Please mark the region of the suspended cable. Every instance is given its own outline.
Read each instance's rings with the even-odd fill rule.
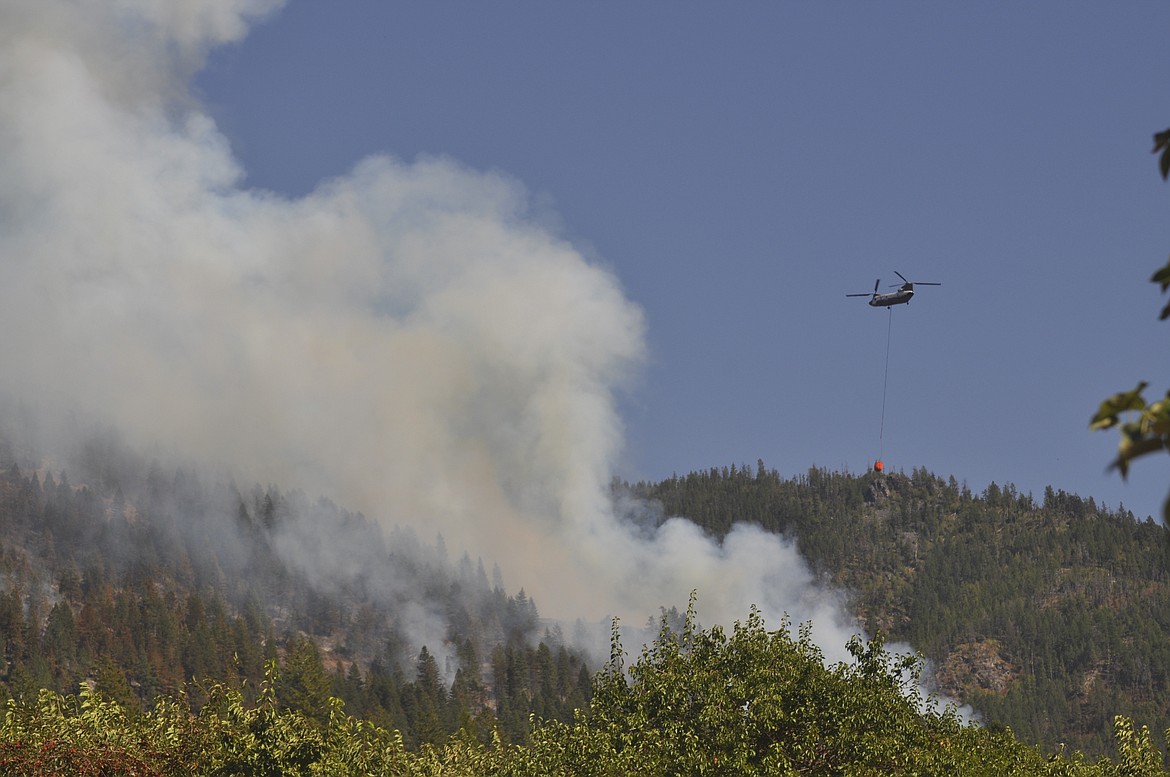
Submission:
[[[887,344],[883,382],[883,392],[881,416],[881,420],[879,434],[879,456],[875,466],[875,470],[882,471],[882,462],[884,454],[884,418],[886,406],[890,346],[892,330],[892,315],[893,311],[891,306],[889,309],[889,315],[887,335]]]

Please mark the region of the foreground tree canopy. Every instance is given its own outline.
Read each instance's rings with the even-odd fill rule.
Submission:
[[[755,611],[727,635],[722,628],[697,629],[690,612],[681,631],[671,631],[664,617],[659,638],[627,669],[616,623],[609,664],[595,677],[592,701],[573,723],[535,720],[529,745],[507,745],[497,736],[480,737],[469,727],[442,743],[408,751],[399,734],[347,715],[340,699],[329,699],[324,710],[296,710],[280,697],[281,673],[274,661],[253,705],[240,690],[215,683],[201,689],[206,702],[196,710],[186,694],[159,698],[150,712],[135,714],[86,686],[74,697],[43,691],[34,699],[10,700],[0,731],[0,770],[10,775],[363,775],[736,775],[741,774],[1162,775],[1162,756],[1148,734],[1121,717],[1116,726],[1119,759],[1090,762],[1077,753],[1048,756],[1016,740],[1009,730],[992,731],[960,720],[952,708],[939,709],[917,693],[917,659],[890,654],[879,640],[849,644],[854,661],[828,666],[805,628],[769,630]]]
[[[1120,432],[1118,455],[1112,465],[1119,470],[1123,478],[1127,476],[1130,463],[1135,459],[1161,451],[1170,450],[1170,391],[1160,400],[1147,403],[1143,394],[1149,383],[1141,380],[1134,389],[1117,393],[1103,401],[1090,422],[1091,430],[1118,428]],[[1155,134],[1153,152],[1159,155],[1159,170],[1164,180],[1170,177],[1170,128]],[[1164,294],[1170,287],[1170,261],[1155,272],[1150,281],[1159,285]],[[1163,506],[1163,521],[1170,525],[1170,497]],[[1160,320],[1170,319],[1170,302],[1161,309]]]

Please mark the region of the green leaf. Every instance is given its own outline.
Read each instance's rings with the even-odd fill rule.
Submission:
[[[1129,462],[1135,459],[1148,454],[1165,450],[1165,442],[1159,437],[1139,437],[1137,438],[1124,438],[1119,447],[1119,456],[1116,465],[1121,471],[1123,478],[1127,475]]]
[[[1160,284],[1162,292],[1165,292],[1170,286],[1170,261],[1162,267],[1151,277],[1150,281],[1156,283]]]
[[[1144,410],[1143,432],[1161,437],[1170,436],[1170,394],[1167,397],[1151,404]]]
[[[1120,429],[1121,439],[1118,448],[1118,457],[1110,464],[1110,469],[1118,469],[1123,479],[1127,478],[1130,462],[1145,455],[1167,450],[1167,438],[1157,431],[1167,425],[1165,415],[1168,405],[1165,399],[1150,407],[1158,410],[1152,414],[1149,408],[1145,409],[1140,419],[1123,424]]]
[[[1153,153],[1163,152],[1159,162],[1162,176],[1165,180],[1170,174],[1170,129],[1154,134],[1154,144]]]
[[[1141,392],[1148,386],[1147,382],[1141,381],[1134,390],[1116,393],[1101,403],[1097,412],[1092,418],[1090,424],[1090,430],[1106,429],[1115,426],[1119,421],[1119,415],[1124,412],[1143,410],[1146,405],[1144,400],[1141,396]]]

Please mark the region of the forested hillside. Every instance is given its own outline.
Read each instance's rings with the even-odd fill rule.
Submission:
[[[1111,752],[1113,715],[1126,714],[1162,733],[1170,724],[1170,547],[1164,527],[1073,495],[1048,489],[1041,499],[993,483],[981,494],[927,472],[852,475],[813,468],[807,474],[786,480],[760,462],[753,468],[733,466],[631,487],[639,496],[660,501],[666,515],[684,515],[720,537],[737,521],[747,521],[791,537],[820,576],[852,593],[852,606],[868,629],[910,644],[930,660],[939,690],[974,707],[989,725],[1009,725],[1020,738],[1054,750],[1063,744],[1092,753]]]
[[[462,730],[477,741],[530,742],[532,719],[568,724],[590,701],[597,669],[558,627],[541,622],[533,594],[505,592],[501,574],[466,556],[451,561],[440,537],[430,544],[405,531],[385,532],[366,517],[297,491],[251,486],[147,461],[107,437],[92,439],[53,464],[16,452],[0,438],[0,697],[35,699],[39,688],[73,694],[84,681],[139,715],[158,697],[186,693],[197,711],[208,694],[194,679],[218,681],[254,703],[270,660],[282,667],[276,690],[282,707],[325,726],[331,695],[344,700],[347,712],[401,735],[408,751]],[[846,592],[868,632],[910,644],[929,659],[929,672],[940,691],[973,707],[993,730],[1001,726],[1050,752],[1064,746],[1091,754],[1114,754],[1114,715],[1123,714],[1161,734],[1170,724],[1170,655],[1166,534],[1161,526],[1052,490],[1040,500],[994,484],[980,494],[929,473],[855,475],[818,470],[788,480],[759,463],[755,469],[732,467],[614,489],[662,504],[653,514],[686,516],[719,538],[740,520],[792,537],[821,578]]]
[[[269,659],[284,665],[282,700],[315,720],[327,715],[330,694],[344,698],[349,712],[402,733],[407,747],[440,740],[462,727],[488,738],[497,727],[506,742],[526,739],[532,714],[563,721],[588,702],[593,666],[553,628],[542,625],[534,600],[523,591],[507,595],[498,569],[490,582],[481,562],[448,560],[441,539],[429,545],[405,530],[386,533],[366,518],[303,494],[256,486],[243,491],[230,481],[207,481],[180,468],[166,472],[108,439],[90,441],[69,456],[71,471],[19,460],[7,444],[0,448],[0,696],[34,698],[39,688],[72,694],[84,680],[133,711],[145,710],[156,696],[189,689],[197,706],[202,693],[189,682],[213,678],[254,698]]]
[[[1011,733],[960,722],[952,710],[923,709],[914,690],[915,659],[895,658],[877,641],[849,643],[852,660],[830,666],[805,631],[767,630],[755,610],[726,634],[720,626],[698,632],[689,613],[679,632],[668,628],[665,615],[659,635],[630,666],[615,632],[610,660],[595,678],[592,702],[569,724],[537,718],[528,743],[511,746],[496,738],[484,743],[466,728],[437,746],[407,749],[399,734],[345,714],[341,700],[329,699],[326,715],[314,718],[283,703],[289,687],[272,664],[255,702],[221,683],[205,684],[206,702],[195,708],[185,696],[160,698],[147,714],[136,715],[88,688],[68,698],[50,692],[11,702],[0,726],[0,769],[19,777],[122,774],[143,777],[189,777],[193,775],[413,775],[417,777],[527,777],[549,775],[674,777],[678,775],[946,775],[950,777],[1158,777],[1167,773],[1147,730],[1122,717],[1114,722],[1118,759],[1087,759],[1076,751],[1050,755],[1016,740]]]

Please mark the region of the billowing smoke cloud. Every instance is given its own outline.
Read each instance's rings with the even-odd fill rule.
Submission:
[[[682,606],[695,588],[704,622],[744,617],[753,602],[774,618],[812,619],[826,649],[839,656],[852,630],[835,601],[818,591],[794,549],[776,538],[742,526],[716,545],[685,521],[671,521],[649,535],[616,516],[607,486],[623,437],[613,398],[644,355],[643,319],[610,272],[589,262],[532,213],[519,183],[439,158],[408,163],[378,155],[298,200],[246,188],[227,142],[187,88],[210,47],[242,38],[249,23],[278,5],[266,0],[10,0],[0,7],[0,350],[3,390],[52,414],[77,413],[109,423],[139,445],[158,445],[255,480],[314,490],[388,525],[405,525],[501,565],[512,584],[526,586],[547,616],[593,619],[615,614],[640,622],[663,606]]]

